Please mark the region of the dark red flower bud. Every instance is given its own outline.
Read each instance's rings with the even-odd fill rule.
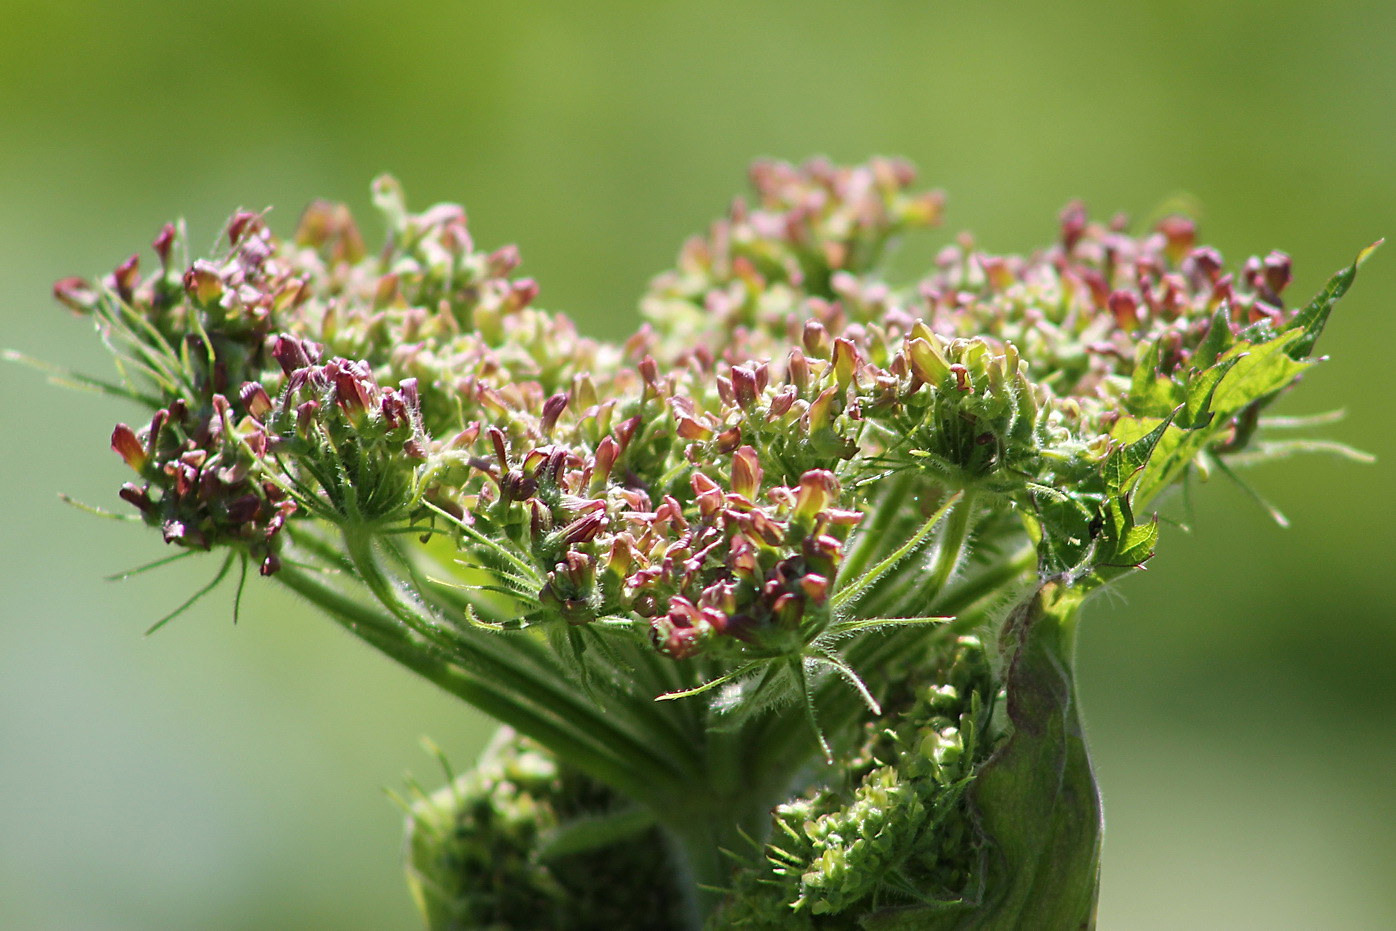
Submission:
[[[66,277],[56,282],[53,286],[53,296],[71,310],[77,313],[90,313],[97,302],[98,298],[97,292],[83,279],[78,277]]]
[[[509,295],[504,304],[504,309],[508,312],[518,311],[528,306],[536,297],[539,292],[539,285],[532,279],[521,279],[511,284]]]
[[[125,483],[120,489],[118,493],[121,498],[136,507],[145,514],[152,514],[155,510],[155,505],[146,489],[138,487],[130,483]]]
[[[746,366],[733,366],[730,370],[731,383],[736,405],[745,410],[749,410],[755,406],[759,395],[756,373],[753,369]]]
[[[1174,215],[1161,219],[1155,228],[1165,237],[1165,254],[1171,264],[1176,265],[1193,249],[1196,239],[1196,226],[1193,220],[1184,216]]]
[[[1202,247],[1194,250],[1189,257],[1193,267],[1202,277],[1206,282],[1215,283],[1222,269],[1222,260],[1220,254],[1214,249],[1210,247]]]
[[[535,540],[539,539],[551,530],[553,525],[553,519],[551,511],[540,501],[535,497],[528,500],[530,523],[530,530]]]
[[[486,274],[495,278],[505,277],[519,265],[521,260],[519,251],[516,245],[507,245],[490,254],[486,261]]]
[[[313,399],[302,403],[297,408],[297,431],[304,438],[309,438],[315,416],[319,409],[319,403]]]
[[[1116,290],[1110,294],[1108,301],[1109,310],[1114,317],[1118,326],[1123,330],[1132,331],[1139,326],[1138,300],[1133,293],[1122,290]]]
[[[123,423],[118,423],[111,434],[111,446],[123,459],[129,467],[139,474],[143,471],[148,461],[147,453],[131,428]]]
[[[516,469],[506,473],[500,481],[501,492],[510,500],[523,500],[532,497],[538,489],[538,484],[537,480],[521,471]]]
[[[568,524],[561,532],[561,539],[564,544],[569,546],[591,541],[606,526],[607,520],[604,510],[596,510],[577,519]]]
[[[173,224],[166,223],[154,240],[152,246],[160,260],[162,269],[168,271],[170,254],[176,235],[176,230]]]
[[[272,401],[263,387],[260,383],[254,381],[243,384],[239,391],[239,397],[247,413],[258,419],[263,419],[273,408]]]
[[[128,303],[132,302],[134,290],[139,280],[139,255],[133,255],[118,266],[113,275],[114,288],[122,300]]]
[[[565,392],[552,395],[544,404],[540,420],[540,430],[545,437],[550,437],[559,417],[567,407],[569,402],[569,395]]]
[[[246,211],[239,211],[231,218],[227,228],[227,234],[230,245],[236,245],[246,232],[255,227],[255,223],[259,218],[257,214]]]
[[[637,415],[624,421],[615,428],[614,434],[622,452],[626,449],[642,423],[642,419]]]
[[[497,427],[492,426],[487,429],[487,434],[493,447],[500,474],[504,474],[510,471],[505,434]]]
[[[620,446],[612,436],[605,436],[598,445],[593,456],[594,462],[593,481],[605,482],[609,477],[620,452]]]
[[[1084,205],[1079,201],[1073,201],[1064,208],[1060,215],[1061,237],[1064,250],[1069,254],[1082,237],[1086,228],[1087,217]]]
[[[731,477],[732,491],[754,502],[757,496],[762,478],[764,473],[759,463],[758,454],[751,446],[743,446],[734,453]]]
[[[1289,256],[1279,251],[1272,251],[1265,259],[1263,265],[1264,280],[1271,296],[1278,297],[1291,281],[1291,261]]]

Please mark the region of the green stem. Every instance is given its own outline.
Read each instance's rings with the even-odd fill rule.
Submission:
[[[874,509],[873,518],[864,525],[859,527],[851,548],[843,562],[839,574],[841,578],[858,579],[875,556],[887,543],[889,528],[899,514],[899,508],[893,505],[906,501],[917,477],[914,473],[907,472],[901,474],[883,495],[880,504]]]
[[[667,786],[676,790],[695,774],[688,766],[655,751],[656,729],[662,736],[667,727],[643,727],[631,735],[620,728],[625,715],[608,715],[577,688],[567,689],[567,680],[561,668],[551,663],[534,668],[522,662],[511,645],[526,649],[531,640],[504,640],[474,630],[466,634],[446,627],[407,599],[396,583],[384,575],[373,552],[373,535],[363,530],[345,531],[346,550],[360,578],[384,607],[411,630],[441,648],[449,657],[463,665],[475,666],[502,687],[547,704],[565,715],[573,726],[614,748],[616,756],[627,760],[655,786]]]
[[[549,708],[503,689],[488,677],[477,675],[451,662],[438,648],[405,629],[390,614],[364,605],[362,600],[331,588],[307,571],[285,564],[275,578],[316,605],[347,630],[396,661],[474,707],[547,746],[561,758],[590,775],[639,800],[657,801],[654,783],[647,779],[641,768]]]
[[[970,928],[1032,927],[1085,929],[1094,927],[1103,822],[1099,796],[1085,740],[1072,669],[1079,607],[1084,594],[1057,581],[1049,581],[1011,616],[1002,636],[1006,659],[1005,686],[1012,732],[978,772],[969,796],[989,844],[984,899]]]
[[[931,593],[929,602],[932,606],[948,582],[952,573],[959,563],[968,539],[976,503],[976,496],[974,487],[966,487],[959,503],[954,506],[948,516],[936,562],[926,588]]]

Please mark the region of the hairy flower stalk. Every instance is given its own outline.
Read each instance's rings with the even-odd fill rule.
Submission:
[[[1155,499],[1191,475],[1304,448],[1274,439],[1263,410],[1311,364],[1315,343],[1357,262],[1305,306],[1287,305],[1290,259],[1275,252],[1232,271],[1175,216],[1137,237],[1067,207],[1052,245],[1026,257],[988,254],[960,236],[925,278],[901,288],[880,277],[891,243],[939,220],[941,197],[913,191],[907,165],[880,159],[858,167],[758,163],[754,195],[689,243],[643,299],[644,325],[618,346],[583,339],[567,317],[540,309],[515,249],[476,250],[459,206],[410,213],[391,178],[374,183],[388,242],[370,252],[345,207],[313,203],[290,239],[278,239],[256,213],[235,214],[220,255],[189,260],[180,228],[161,230],[148,275],[135,255],[98,283],[59,281],[56,297],[92,320],[119,360],[121,383],[87,382],[145,405],[140,424],[116,426],[110,444],[134,474],[119,495],[183,552],[221,551],[219,580],[236,566],[284,583],[368,643],[508,726],[478,769],[410,803],[412,885],[430,927],[1046,928],[1093,924],[1101,834],[1100,809],[1073,686],[1072,659],[1080,603],[1151,558],[1158,534]]]

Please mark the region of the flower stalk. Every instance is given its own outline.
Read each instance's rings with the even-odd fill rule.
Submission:
[[[538,284],[516,276],[517,249],[477,250],[459,206],[411,213],[391,178],[374,183],[388,242],[371,254],[345,207],[315,202],[286,241],[246,211],[229,221],[224,252],[178,268],[184,232],[168,225],[154,241],[159,267],[143,279],[135,256],[97,283],[65,278],[54,291],[116,350],[123,384],[103,387],[146,407],[148,422],[117,425],[109,442],[134,477],[119,494],[170,545],[223,558],[291,588],[357,637],[505,726],[480,765],[435,793],[413,788],[408,876],[429,927],[984,928],[1093,926],[1102,818],[1074,687],[1073,660],[1080,605],[1151,558],[1159,533],[1155,502],[1194,471],[1335,445],[1270,437],[1265,409],[1312,364],[1315,342],[1367,251],[1306,306],[1287,306],[1290,259],[1276,252],[1229,273],[1186,218],[1170,217],[1136,237],[1068,207],[1053,244],[1028,257],[988,254],[962,235],[919,282],[894,287],[880,276],[892,243],[940,220],[941,195],[915,191],[905,163],[878,159],[861,166],[757,164],[753,196],[688,244],[641,301],[646,323],[620,345],[584,339],[566,316],[537,308]]]

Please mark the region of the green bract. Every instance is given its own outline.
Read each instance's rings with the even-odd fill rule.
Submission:
[[[171,545],[226,553],[222,571],[254,562],[360,637],[518,732],[452,787],[412,803],[413,888],[432,927],[618,927],[622,913],[689,927],[950,928],[1077,927],[1093,922],[1101,817],[1070,676],[1077,612],[1086,594],[1149,560],[1159,533],[1153,503],[1192,471],[1290,447],[1267,445],[1264,408],[1299,377],[1357,262],[1306,306],[1287,306],[1290,259],[1276,252],[1228,272],[1186,219],[1171,216],[1137,238],[1068,206],[1055,243],[1028,257],[989,255],[964,236],[942,251],[931,274],[902,288],[880,277],[889,245],[940,219],[940,196],[909,191],[913,173],[899,161],[857,166],[757,164],[754,196],[689,244],[643,299],[644,326],[617,346],[582,339],[567,317],[535,308],[538,286],[515,276],[517,250],[476,251],[458,206],[410,213],[391,178],[374,184],[388,242],[370,252],[344,207],[316,202],[285,241],[249,212],[233,217],[222,255],[190,261],[173,225],[155,240],[159,268],[142,278],[134,256],[101,282],[60,281],[57,297],[92,320],[118,357],[123,382],[101,386],[148,406],[148,426],[117,425],[111,443],[136,476],[120,493]]]

